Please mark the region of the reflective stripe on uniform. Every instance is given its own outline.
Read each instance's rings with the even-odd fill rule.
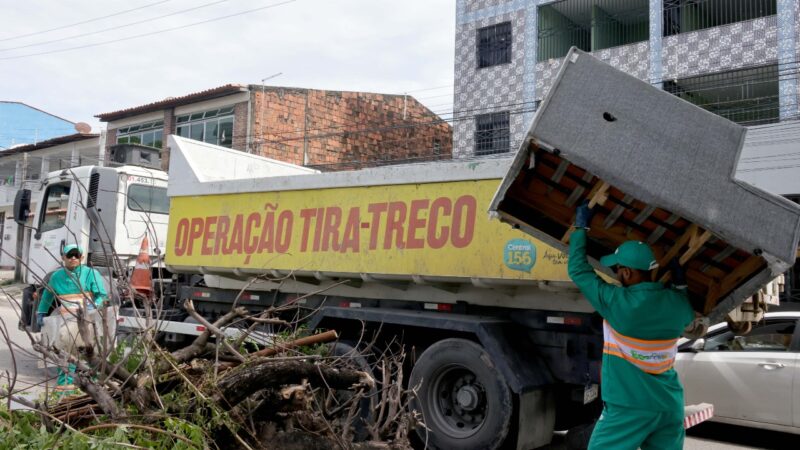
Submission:
[[[663,373],[673,367],[677,351],[677,345],[678,339],[662,340],[646,340],[628,337],[621,334],[612,328],[608,322],[604,321],[603,325],[604,337],[604,353],[622,358],[631,363],[646,373],[655,374]]]

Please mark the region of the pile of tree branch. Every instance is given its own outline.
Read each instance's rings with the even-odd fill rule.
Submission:
[[[371,357],[373,364],[369,365],[364,355],[347,346],[350,352],[334,356],[329,350],[337,344],[338,334],[334,330],[309,335],[293,324],[270,316],[270,310],[255,316],[242,307],[235,308],[212,323],[197,313],[191,301],[186,301],[185,310],[206,329],[188,345],[169,352],[156,341],[156,326],[137,334],[103,352],[100,345],[80,348],[80,354],[70,354],[38,341],[34,346],[46,360],[63,368],[75,364],[74,384],[81,390],[75,395],[52,395],[44,403],[35,405],[45,426],[53,433],[68,432],[120,436],[119,429],[181,447],[314,449],[379,448],[410,448],[407,435],[420,423],[414,413],[408,412],[407,404],[412,393],[403,387],[403,354],[401,346],[394,352]],[[270,329],[267,346],[255,346],[250,341],[254,332],[267,325]],[[88,335],[93,322],[79,320],[81,333]],[[239,336],[231,337],[224,332],[231,326],[241,331]],[[136,438],[122,444],[140,445]]]

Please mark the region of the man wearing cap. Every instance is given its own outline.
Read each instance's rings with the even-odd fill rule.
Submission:
[[[82,247],[74,244],[64,246],[62,256],[63,266],[52,273],[48,282],[44,288],[40,302],[37,309],[37,320],[41,328],[44,318],[49,312],[54,299],[59,299],[53,314],[69,314],[77,308],[84,308],[89,309],[102,307],[107,298],[107,293],[104,287],[101,274],[95,269],[81,264],[83,253]],[[58,386],[72,385],[72,375],[75,370],[75,365],[70,364],[68,374],[58,368]],[[72,323],[65,320],[62,326],[62,334],[70,335],[74,334],[74,330],[65,330]],[[78,336],[72,336],[73,340],[77,340]]]
[[[683,425],[683,390],[673,366],[679,337],[695,316],[684,289],[668,288],[659,282],[651,282],[651,271],[659,266],[648,244],[637,241],[627,241],[620,245],[613,254],[601,258],[600,263],[613,269],[621,286],[608,283],[597,275],[587,260],[586,253],[587,233],[593,212],[583,203],[576,212],[575,231],[570,238],[568,274],[589,302],[603,318],[604,344],[601,379],[604,408],[592,434],[589,449],[682,449],[685,433]]]

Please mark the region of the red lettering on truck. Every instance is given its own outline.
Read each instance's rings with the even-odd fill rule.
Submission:
[[[370,228],[367,249],[372,250],[387,250],[398,249],[417,250],[426,248],[439,249],[449,245],[455,248],[466,248],[474,240],[477,200],[473,195],[464,195],[454,199],[443,197],[374,203],[367,205],[368,219],[361,218],[361,207],[350,207],[346,213],[338,206],[308,208],[299,210],[301,221],[299,252],[321,252],[358,253],[361,249],[361,228]],[[174,251],[176,256],[192,256],[196,247],[201,256],[244,255],[244,264],[249,264],[253,255],[263,253],[287,253],[290,249],[294,232],[294,212],[290,210],[279,210],[276,204],[266,203],[263,212],[246,212],[233,216],[223,215],[180,219],[176,228]]]
[[[176,230],[174,249],[176,256],[183,256],[186,252],[188,243],[189,223],[188,219],[184,218],[179,221]]]

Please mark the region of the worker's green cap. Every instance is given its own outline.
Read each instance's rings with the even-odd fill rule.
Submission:
[[[621,266],[645,271],[655,269],[658,265],[653,252],[650,247],[646,243],[639,241],[627,241],[620,245],[613,254],[607,255],[600,259],[601,264],[608,267]]]
[[[82,255],[84,254],[83,250],[79,245],[75,244],[69,244],[64,246],[63,250],[63,254],[65,255],[72,250],[76,250]]]

